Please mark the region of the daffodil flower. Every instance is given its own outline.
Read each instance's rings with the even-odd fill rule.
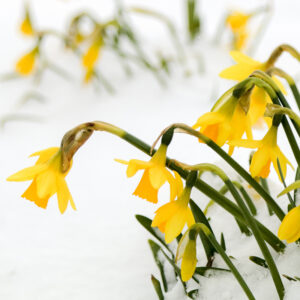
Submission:
[[[69,202],[74,210],[77,210],[65,180],[65,177],[68,172],[62,173],[61,170],[61,153],[58,147],[53,147],[32,154],[31,156],[40,156],[34,166],[26,168],[14,174],[7,178],[8,181],[26,181],[33,180],[28,189],[23,193],[22,197],[34,202],[38,207],[46,208],[48,203],[49,198],[56,194],[57,194],[58,204],[60,212],[64,214]]]
[[[291,243],[297,241],[300,237],[300,206],[296,206],[298,207],[295,207],[291,210],[288,213],[284,218],[279,228],[278,232],[278,236],[281,240],[285,240],[289,243]]]
[[[245,14],[241,12],[237,11],[232,12],[234,13],[229,14],[227,18],[226,19],[226,23],[230,28],[233,34],[233,41],[234,49],[240,50],[245,47],[248,37],[249,36],[247,28],[247,24],[251,15],[249,14]]]
[[[230,54],[233,59],[237,64],[236,64],[224,70],[218,75],[223,78],[232,80],[241,81],[245,79],[252,74],[256,70],[266,71],[266,63],[262,63],[253,59],[246,55],[238,51],[231,51]],[[271,99],[265,90],[261,88],[255,87],[254,88],[251,94],[251,98],[250,105],[248,113],[251,121],[251,126],[257,124],[263,116],[264,114],[267,103],[272,103]],[[281,91],[286,95],[286,91],[280,80],[273,76],[272,78],[278,86]],[[271,122],[269,118],[264,119],[270,128]]]
[[[34,35],[34,31],[28,14],[26,14],[26,15],[20,26],[20,30],[24,35],[28,36],[32,36]]]
[[[227,16],[226,21],[226,22],[233,32],[238,31],[247,25],[248,21],[251,16],[250,14],[245,14],[239,11],[235,11],[233,12]]]
[[[38,55],[38,51],[39,52],[37,47],[36,46],[33,50],[21,57],[18,61],[16,65],[16,71],[22,75],[29,75],[33,71],[35,63],[36,57]]]
[[[292,167],[291,163],[289,161],[282,152],[277,144],[277,133],[278,127],[272,126],[262,140],[241,140],[233,141],[229,142],[230,145],[235,146],[256,149],[258,149],[254,154],[251,161],[250,168],[250,172],[253,177],[258,177],[267,178],[270,172],[270,166],[272,162],[280,180],[281,178],[277,163],[277,159],[278,159],[282,170],[283,178],[285,178],[287,170],[287,163]]]
[[[172,201],[160,207],[155,213],[156,214],[152,222],[152,227],[159,227],[160,230],[165,233],[165,240],[167,244],[171,242],[181,233],[186,223],[189,227],[195,223],[195,221],[192,212],[188,205],[190,199],[191,187],[187,185],[184,190],[180,194],[176,201]]]
[[[197,263],[196,252],[196,235],[194,239],[190,239],[190,230],[187,230],[183,236],[182,237],[178,245],[177,249],[176,258],[176,262],[182,259],[181,266],[181,277],[184,282],[188,281],[193,275],[195,271]]]
[[[136,159],[132,159],[128,162],[120,159],[115,159],[115,161],[128,165],[127,172],[126,171],[127,177],[131,177],[135,175],[139,170],[145,170],[139,184],[133,194],[154,203],[158,203],[158,191],[167,181],[170,185],[170,198],[172,202],[175,198],[178,193],[178,187],[173,176],[170,171],[167,170],[166,165],[166,156],[167,146],[162,143],[158,150],[148,162]]]
[[[208,112],[201,116],[193,126],[194,130],[200,128],[200,132],[202,133],[211,139],[221,147],[228,141],[238,139],[240,139],[246,131],[246,133],[248,138],[252,139],[251,125],[250,120],[248,116],[243,109],[237,99],[231,98],[215,111]],[[229,152],[230,156],[233,153],[234,147],[230,146]]]

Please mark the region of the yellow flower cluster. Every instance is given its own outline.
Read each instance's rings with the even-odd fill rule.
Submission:
[[[270,174],[271,161],[280,179],[277,163],[278,158],[285,178],[287,164],[291,165],[279,148],[277,144],[277,128],[271,125],[271,120],[263,117],[267,104],[272,101],[263,88],[254,87],[251,93],[249,107],[243,107],[243,103],[234,97],[231,97],[222,103],[214,106],[211,112],[206,113],[199,118],[193,127],[210,138],[220,146],[222,146],[227,142],[229,146],[229,154],[232,155],[235,146],[258,149],[252,159],[250,167],[250,172],[253,177],[260,177],[265,178]],[[244,80],[256,70],[266,71],[266,63],[262,63],[253,59],[238,51],[232,51],[231,55],[237,64],[230,67],[222,71],[219,75],[223,78],[239,81]],[[253,140],[252,135],[251,128],[262,123],[264,120],[270,128],[265,137],[260,141]],[[286,93],[281,83],[277,78],[273,78],[281,90]],[[245,132],[248,140],[241,140]]]

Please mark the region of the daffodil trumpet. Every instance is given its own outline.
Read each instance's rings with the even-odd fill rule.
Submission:
[[[183,235],[178,245],[177,249],[176,258],[176,262],[182,259],[181,268],[181,272],[182,280],[185,281],[189,280],[193,275],[196,268],[197,261],[196,254],[196,238],[200,231],[204,233],[215,248],[218,252],[224,261],[228,266],[244,291],[248,298],[248,299],[255,300],[254,296],[243,278],[230,259],[220,244],[219,244],[214,236],[206,225],[202,223],[196,223],[189,228],[187,232]]]

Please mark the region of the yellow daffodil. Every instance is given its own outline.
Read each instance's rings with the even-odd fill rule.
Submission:
[[[60,212],[64,214],[69,202],[74,210],[76,210],[76,208],[69,190],[65,180],[65,176],[69,172],[61,173],[61,153],[58,147],[53,147],[32,154],[31,156],[40,156],[34,166],[26,168],[14,174],[7,178],[8,181],[26,181],[33,180],[28,189],[23,193],[22,197],[34,202],[38,207],[46,208],[50,197],[57,193],[58,204]]]
[[[38,54],[38,48],[36,47],[31,51],[20,58],[16,65],[16,71],[22,75],[27,75],[31,74],[34,68],[36,57]]]
[[[297,241],[300,237],[300,206],[298,206],[289,211],[287,215],[284,218],[279,228],[278,232],[278,236],[281,240],[285,240],[289,243],[291,243]]]
[[[28,36],[32,36],[34,35],[34,31],[31,23],[30,17],[28,13],[26,13],[26,15],[20,26],[20,30],[23,34]]]
[[[235,11],[233,12],[227,16],[226,20],[226,24],[230,27],[233,32],[237,31],[246,26],[251,15],[242,13],[243,12]]]
[[[188,205],[190,199],[191,187],[187,185],[185,188],[176,200],[168,203],[162,206],[155,212],[156,214],[154,218],[151,227],[159,227],[160,230],[165,233],[165,241],[168,243],[172,242],[181,232],[186,223],[189,227],[195,223],[195,221],[191,210]]]
[[[196,252],[196,239],[190,239],[190,231],[188,230],[183,236],[180,241],[177,248],[176,258],[176,262],[182,259],[181,266],[181,277],[184,282],[188,281],[193,275],[195,271],[197,263]]]
[[[246,132],[248,138],[252,140],[252,136],[250,120],[240,104],[237,99],[231,98],[215,111],[208,112],[201,116],[193,126],[194,130],[200,128],[200,132],[202,133],[211,139],[221,147],[228,141],[232,140],[239,139],[243,136],[244,132]],[[229,154],[232,155],[234,147],[230,145]]]
[[[243,12],[234,11],[233,13],[229,14],[226,20],[226,23],[230,28],[233,34],[233,43],[234,49],[239,50],[243,49],[245,46],[249,35],[248,32],[247,28],[247,24],[251,15],[242,13]]]
[[[236,64],[222,71],[219,76],[223,78],[232,80],[241,81],[245,79],[252,74],[256,70],[266,71],[266,63],[262,63],[253,59],[242,53],[238,51],[231,51],[230,54]],[[271,99],[264,89],[256,87],[255,86],[251,94],[251,98],[250,105],[248,113],[251,121],[251,126],[255,125],[260,121],[264,114],[267,103],[272,103]],[[281,91],[286,95],[286,91],[280,80],[273,76],[272,78],[278,86]],[[271,123],[270,118],[266,118],[264,119],[270,127]]]
[[[282,152],[277,144],[277,133],[278,127],[272,126],[268,131],[264,138],[260,141],[256,140],[245,140],[233,141],[229,142],[230,145],[248,148],[258,149],[254,154],[251,161],[250,168],[250,172],[253,177],[258,177],[267,178],[270,172],[270,167],[271,163],[272,163],[277,173],[280,180],[281,180],[280,174],[277,163],[278,158],[282,171],[283,176],[285,179],[288,163],[292,168],[291,164]]]
[[[82,59],[82,63],[84,67],[88,70],[93,69],[99,56],[100,49],[102,44],[100,41],[96,41],[88,48],[87,52],[83,55]]]
[[[128,162],[123,160],[115,159],[118,162],[128,165],[127,172],[126,171],[127,177],[131,177],[135,175],[139,170],[145,170],[139,184],[133,194],[154,203],[158,203],[158,191],[167,181],[170,185],[170,198],[172,202],[175,198],[178,193],[178,185],[170,171],[168,171],[165,165],[166,163],[166,156],[167,146],[162,143],[158,150],[148,162],[142,161],[143,160],[132,159]]]

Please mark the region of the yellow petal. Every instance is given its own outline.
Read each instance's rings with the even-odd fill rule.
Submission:
[[[162,206],[155,212],[155,216],[152,222],[151,226],[154,227],[158,226],[163,223],[164,223],[170,219],[178,210],[179,208],[176,202],[170,202]]]
[[[36,181],[35,178],[27,189],[22,195],[22,197],[27,199],[28,200],[32,201],[38,206],[45,209],[47,206],[50,195],[45,196],[47,197],[42,198],[38,197],[37,192]]]
[[[165,239],[166,243],[171,243],[181,232],[186,222],[186,209],[179,209],[176,214],[174,214],[168,222],[167,222],[165,230]]]
[[[47,196],[48,195],[52,196],[56,191],[56,173],[49,168],[47,170],[39,174],[36,178],[37,190],[37,194],[39,198],[43,198]]]
[[[152,163],[143,161],[141,160],[133,159],[129,161],[128,166],[126,173],[127,177],[131,177],[135,175],[138,170],[150,168],[151,164]]]
[[[59,209],[62,214],[64,213],[68,205],[68,203],[71,197],[71,195],[68,188],[65,180],[62,176],[58,176],[56,179],[57,191],[57,196]]]
[[[253,66],[255,69],[258,65],[262,64],[260,62],[255,60],[250,57],[239,51],[230,51],[230,55],[237,64]]]
[[[45,162],[47,161],[58,152],[60,148],[58,147],[51,147],[40,151],[38,151],[30,155],[29,157],[39,156],[38,160],[37,160],[36,164],[40,164]]]
[[[136,189],[133,194],[149,201],[153,203],[157,203],[158,201],[158,190],[153,188],[153,187],[150,182],[149,175],[149,171],[147,170],[146,169]]]
[[[193,275],[195,271],[197,263],[196,252],[196,241],[194,240],[189,240],[189,242],[188,242],[183,255],[181,266],[181,277],[184,282],[188,281]]]
[[[270,170],[271,157],[270,154],[270,148],[268,147],[263,147],[259,149],[254,153],[250,166],[250,172],[253,178],[259,176],[264,178],[268,177]]]
[[[197,121],[192,127],[195,129],[196,129],[203,126],[208,126],[214,124],[220,123],[224,121],[224,117],[221,113],[217,112],[208,112],[199,117]]]
[[[300,207],[298,206],[289,211],[287,215],[284,218],[279,228],[278,232],[278,236],[281,240],[285,240],[289,243],[290,243],[294,242],[300,238]]]
[[[31,180],[37,175],[47,169],[47,165],[43,164],[39,164],[31,167],[26,168],[14,174],[7,178],[7,181],[26,181]]]
[[[149,177],[151,184],[154,187],[152,188],[158,189],[166,182],[167,178],[166,173],[165,171],[169,172],[165,169],[165,167],[156,166],[149,168]]]
[[[243,139],[239,140],[233,140],[228,142],[229,145],[232,146],[242,147],[246,148],[250,148],[254,149],[259,147],[260,145],[260,141],[254,140],[246,140]]]

